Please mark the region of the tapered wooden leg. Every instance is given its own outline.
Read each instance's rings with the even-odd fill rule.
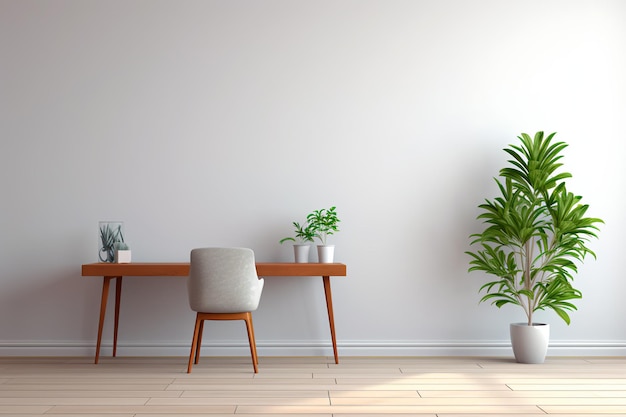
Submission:
[[[204,320],[200,321],[199,333],[197,339],[196,346],[195,361],[194,359],[195,364],[198,364],[199,362],[200,353],[201,349],[203,333],[204,324]]]
[[[196,350],[198,346],[198,338],[202,321],[200,317],[200,313],[197,313],[192,340],[191,346],[191,350],[188,364],[188,368],[187,373],[191,373],[193,362],[196,355]]]
[[[98,364],[99,360],[103,329],[104,322],[106,314],[107,305],[109,289],[111,279],[116,277],[108,277],[104,276],[103,279],[103,284],[101,298],[100,315],[99,320],[97,342],[94,364]]]
[[[332,298],[330,282],[330,276],[323,276],[323,281],[327,308],[329,320],[332,343],[335,361],[336,365],[339,363],[334,322],[334,316],[332,302]]]
[[[253,365],[254,371],[256,373],[258,373],[258,358],[256,348],[256,344],[253,327],[252,318],[251,313],[246,313],[246,317],[244,319],[246,325],[248,336]]]
[[[118,336],[119,318],[120,314],[121,294],[122,290],[122,277],[116,277],[116,286],[115,309],[114,331],[113,346],[113,352],[111,356],[116,357],[117,346]]]

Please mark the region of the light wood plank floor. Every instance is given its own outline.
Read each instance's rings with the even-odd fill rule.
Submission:
[[[542,415],[587,417],[611,414],[626,416],[626,357],[584,357],[550,358],[542,365],[524,365],[507,358],[465,357],[342,357],[338,366],[331,357],[260,357],[259,373],[254,375],[249,357],[203,357],[191,374],[186,374],[186,358],[135,357],[101,358],[100,364],[94,366],[92,358],[0,358],[0,416],[113,417],[196,417],[203,415],[215,417],[237,415],[256,416],[359,417],[395,416],[399,415],[451,417],[473,415],[524,417]]]

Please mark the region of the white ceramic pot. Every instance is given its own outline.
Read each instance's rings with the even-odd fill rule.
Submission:
[[[333,245],[318,245],[317,247],[319,264],[320,263],[333,263],[334,259],[334,252],[335,246]]]
[[[116,250],[115,253],[115,262],[118,263],[131,263],[131,250]]]
[[[310,245],[298,244],[294,244],[293,246],[294,248],[295,263],[308,263],[309,259]]]
[[[549,324],[539,323],[534,323],[531,327],[526,323],[512,323],[510,326],[510,334],[513,351],[516,361],[520,363],[533,364],[539,364],[544,362],[547,352],[549,341]]]

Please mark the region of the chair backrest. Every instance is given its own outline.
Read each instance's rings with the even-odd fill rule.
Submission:
[[[254,252],[247,248],[198,248],[191,251],[190,262],[190,274],[188,280],[188,290],[190,307],[193,311],[208,313],[233,313],[255,311],[258,307],[264,283],[264,279],[259,279],[256,270]]]

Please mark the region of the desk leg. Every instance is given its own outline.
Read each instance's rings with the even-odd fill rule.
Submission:
[[[98,329],[97,343],[94,363],[98,364],[99,360],[103,330],[107,307],[108,298],[110,283],[111,279],[116,279],[116,295],[115,318],[114,337],[113,356],[116,356],[117,338],[117,332],[119,320],[119,310],[121,295],[121,287],[122,277],[106,276],[103,279],[103,285],[102,289],[100,313]]]
[[[104,322],[106,313],[110,282],[111,278],[112,279],[116,277],[109,277],[105,276],[103,279],[103,284],[101,298],[101,302],[99,322],[98,330],[97,343],[94,363],[98,364],[100,352],[102,336]]]
[[[114,330],[113,349],[112,357],[116,357],[117,346],[118,334],[118,330],[120,310],[120,306],[122,286],[122,278],[120,275],[116,280],[116,288],[115,311]]]
[[[332,298],[330,282],[330,276],[323,276],[323,281],[326,300],[328,314],[330,327],[331,336],[335,361],[336,365],[339,363],[337,347],[335,330],[334,321],[334,316],[332,302]]]

